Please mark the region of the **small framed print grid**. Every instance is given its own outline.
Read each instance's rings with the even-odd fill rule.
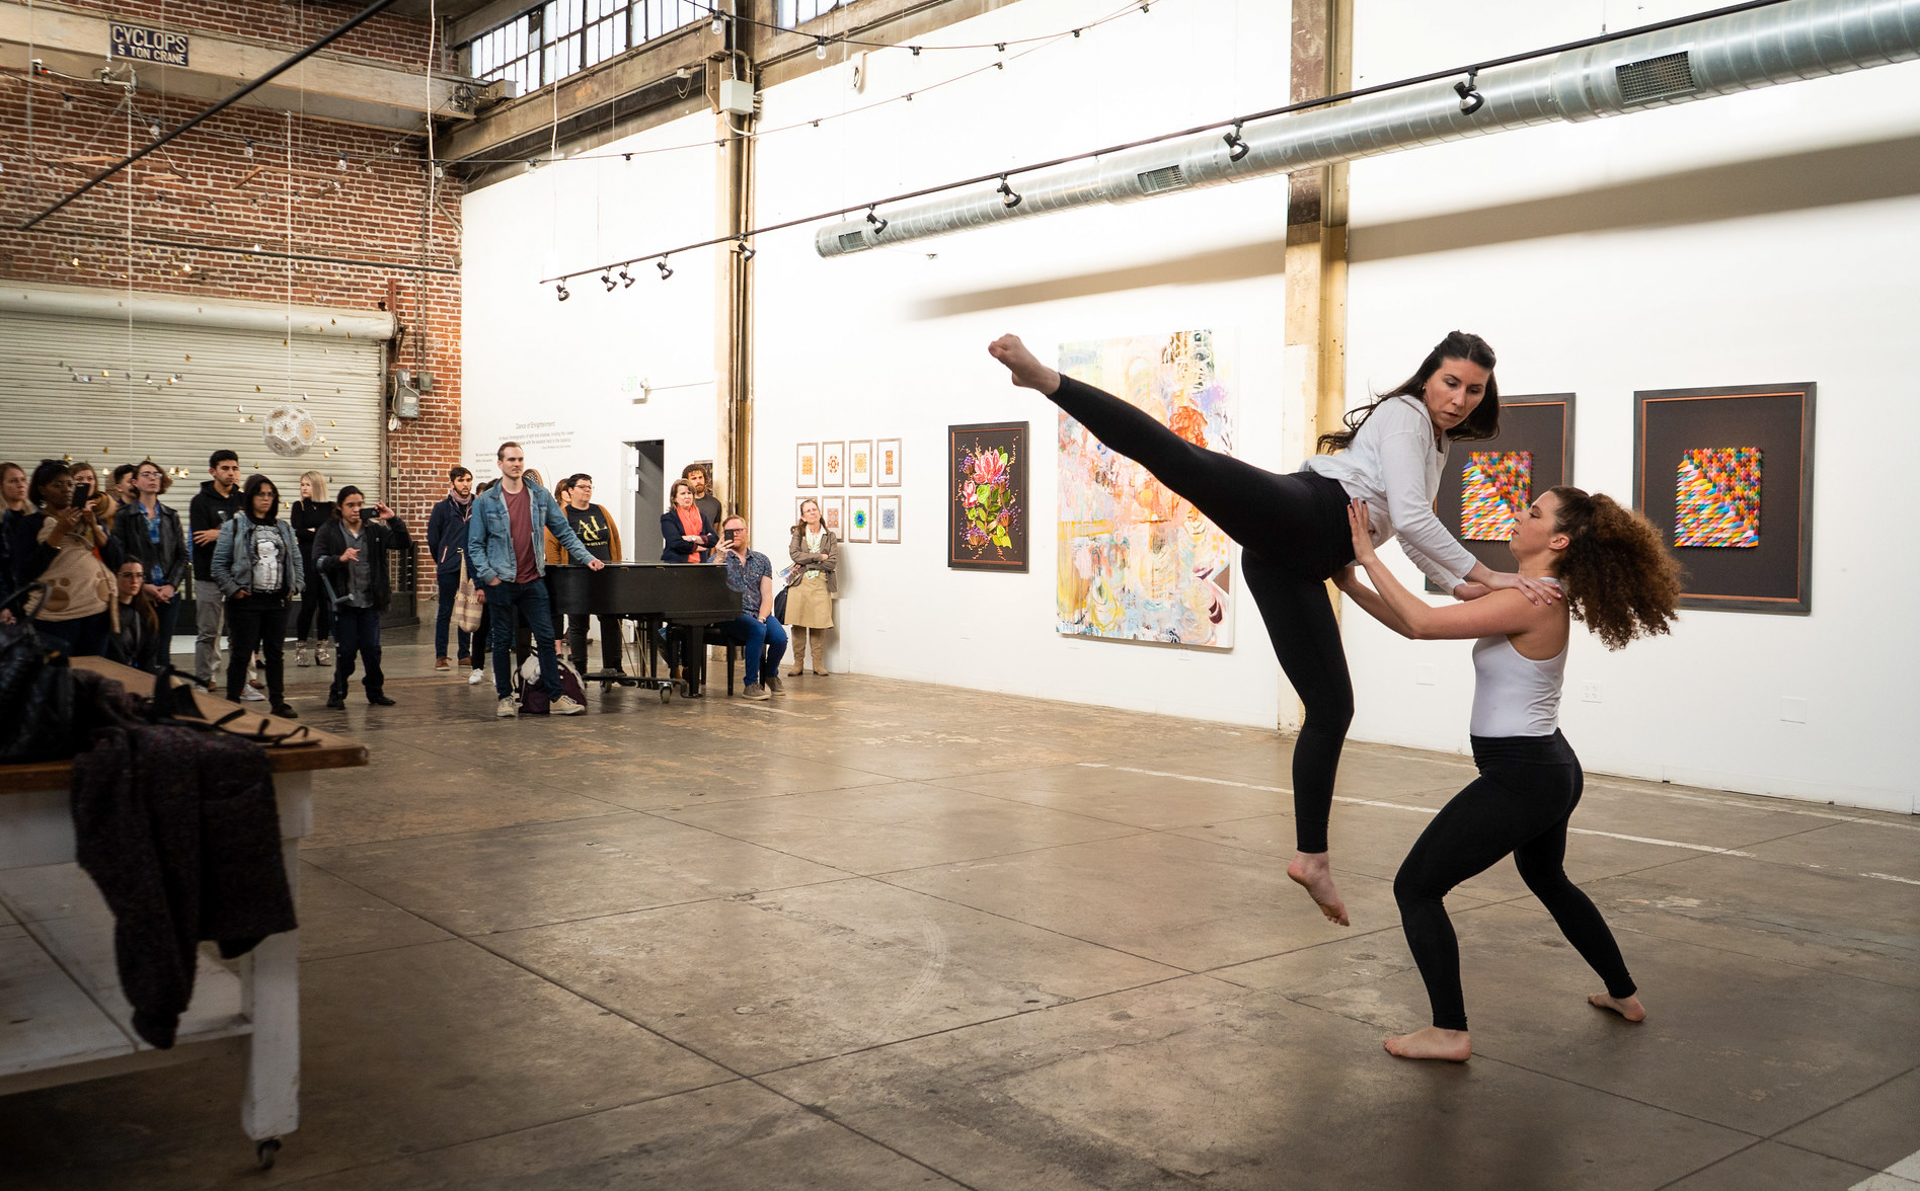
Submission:
[[[873,440],[855,440],[848,443],[848,487],[873,487]]]
[[[845,540],[851,543],[867,543],[872,541],[873,523],[873,497],[866,495],[849,495],[847,501],[845,528]]]
[[[821,443],[820,473],[822,486],[830,487],[844,487],[846,482],[846,445],[844,441],[833,441]]]
[[[838,536],[845,537],[844,507],[846,497],[835,495],[819,498],[823,525],[834,532]]]
[[[796,470],[796,487],[814,488],[819,486],[819,443],[800,443],[797,447]]]
[[[875,444],[874,465],[877,485],[885,487],[901,487],[901,440],[897,438],[878,439]]]
[[[881,495],[876,498],[874,533],[874,541],[883,544],[898,544],[900,540],[900,519],[901,497],[897,495]]]

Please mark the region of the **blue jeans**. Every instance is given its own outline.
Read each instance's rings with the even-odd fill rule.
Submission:
[[[787,648],[789,638],[786,630],[779,620],[771,615],[763,622],[753,615],[744,613],[733,621],[725,625],[722,630],[730,639],[743,645],[745,684],[751,686],[761,682],[764,655],[764,669],[776,673]]]
[[[448,657],[449,631],[451,624],[454,601],[458,593],[458,571],[450,579],[442,575],[438,580],[439,592],[438,610],[435,628],[435,658]],[[468,630],[456,630],[460,657],[470,656],[472,635]]]
[[[56,642],[69,657],[104,655],[111,628],[110,614],[104,611],[76,619],[58,621],[34,620],[33,627],[36,632]]]
[[[515,610],[531,632],[539,659],[542,684],[551,700],[558,700],[564,693],[558,670],[548,591],[543,580],[537,578],[526,584],[504,581],[484,588],[491,621],[491,639],[497,697],[506,698],[512,694],[512,663],[515,617],[509,613]]]
[[[365,665],[364,690],[369,698],[383,693],[384,679],[381,663],[380,612],[374,608],[360,608],[343,603],[334,608],[334,629],[337,646],[334,675],[329,692],[331,698],[344,699],[348,682],[354,672],[356,654]],[[238,663],[244,668],[247,662],[243,659]]]

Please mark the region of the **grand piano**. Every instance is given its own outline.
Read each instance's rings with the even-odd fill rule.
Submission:
[[[685,628],[689,645],[685,695],[699,698],[704,663],[706,629],[732,621],[745,611],[741,595],[726,586],[726,567],[715,564],[681,564],[658,562],[614,562],[595,572],[579,565],[548,566],[545,577],[555,614],[627,617],[639,621],[643,673],[623,676],[604,671],[582,672],[583,679],[658,689],[663,703],[670,698],[676,681],[658,674],[654,629],[663,624]]]

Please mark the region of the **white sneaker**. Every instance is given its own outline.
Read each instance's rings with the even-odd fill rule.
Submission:
[[[476,685],[482,682],[485,676],[485,670],[477,668],[472,670],[467,681],[469,685]]]
[[[517,716],[519,708],[518,700],[514,696],[510,695],[499,699],[496,710],[496,718],[512,718]]]
[[[587,710],[584,706],[573,700],[570,696],[563,695],[550,704],[550,714],[567,716],[581,714]]]
[[[241,698],[243,702],[265,701],[267,697],[261,690],[249,685],[243,688]]]

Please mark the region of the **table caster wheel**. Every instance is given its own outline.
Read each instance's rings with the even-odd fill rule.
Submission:
[[[281,1148],[282,1144],[278,1138],[268,1138],[258,1142],[256,1146],[256,1161],[261,1170],[270,1170],[274,1167],[277,1155]]]
[[[663,687],[659,689],[659,698],[664,705],[670,701],[672,694],[672,689],[669,687]]]

